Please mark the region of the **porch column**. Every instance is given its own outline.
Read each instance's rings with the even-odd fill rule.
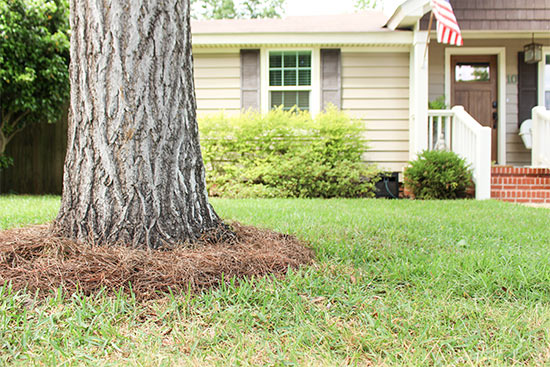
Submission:
[[[427,113],[428,109],[428,52],[426,52],[428,31],[415,31],[413,43],[411,47],[410,58],[409,112],[410,116],[409,121],[409,159],[414,160],[419,152],[428,148],[428,117]]]

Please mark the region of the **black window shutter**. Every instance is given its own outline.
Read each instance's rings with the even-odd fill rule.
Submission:
[[[519,51],[518,56],[518,125],[522,123],[525,120],[531,118],[531,111],[533,107],[537,106],[538,102],[538,63],[530,64],[524,63],[524,53]]]
[[[340,49],[321,49],[321,105],[323,110],[330,104],[334,104],[339,110],[341,107],[341,54]]]
[[[260,50],[256,49],[240,50],[241,66],[241,109],[245,110],[250,109],[260,110]]]

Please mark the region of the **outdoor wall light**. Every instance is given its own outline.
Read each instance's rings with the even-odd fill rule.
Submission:
[[[541,61],[542,59],[542,44],[538,44],[534,42],[534,33],[533,36],[532,43],[528,44],[524,46],[524,59],[525,63],[530,64],[537,63]]]

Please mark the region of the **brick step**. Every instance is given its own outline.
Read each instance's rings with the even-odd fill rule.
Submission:
[[[504,201],[517,202],[545,203],[550,203],[550,189],[532,189],[528,190],[514,189],[497,189],[491,188],[491,198]]]
[[[491,181],[499,179],[501,180],[498,182],[502,182],[502,179],[508,179],[510,183],[511,182],[515,180],[528,179],[526,180],[539,179],[539,182],[543,182],[550,181],[550,175],[504,175],[498,174],[496,175],[492,174],[491,177]]]
[[[515,167],[509,166],[493,166],[491,169],[492,176],[550,176],[550,169],[544,168]]]
[[[521,191],[546,190],[550,190],[550,185],[504,185],[492,184],[491,186],[491,190],[502,191],[508,191],[512,190]]]
[[[510,189],[514,188],[523,189],[550,189],[550,177],[508,177],[492,176],[491,179],[491,186],[496,189]]]
[[[511,202],[528,203],[550,203],[550,169],[542,168],[514,167],[510,166],[495,166],[491,168],[491,197],[498,200]]]
[[[510,176],[496,175],[492,175],[490,180],[500,183],[508,182],[513,183],[537,183],[542,184],[550,182],[550,176],[545,176],[541,175],[535,176]]]

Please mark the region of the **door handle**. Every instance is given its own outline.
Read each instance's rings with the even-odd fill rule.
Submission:
[[[493,129],[496,129],[497,128],[498,112],[494,111],[492,115],[493,119]]]

